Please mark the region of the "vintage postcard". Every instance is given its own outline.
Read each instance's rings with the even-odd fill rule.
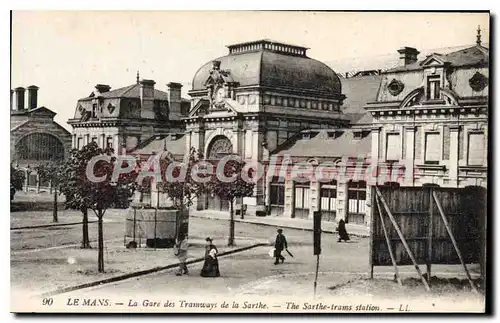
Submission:
[[[490,87],[490,12],[158,11],[13,11],[11,16],[10,167],[10,312],[119,313],[412,313],[424,312],[483,313],[488,312],[489,240],[492,236],[487,219]]]

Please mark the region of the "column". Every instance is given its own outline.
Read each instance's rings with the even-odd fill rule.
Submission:
[[[371,130],[371,158],[377,161],[378,161],[379,157],[379,152],[380,132],[380,127],[372,127]]]
[[[185,139],[186,137],[185,145],[186,143],[185,150],[185,154],[189,154],[191,147],[191,140],[192,132],[188,130],[189,131],[186,131]]]
[[[25,171],[25,183],[24,188],[25,192],[28,192],[29,176],[30,173],[26,170]]]
[[[455,125],[457,126],[450,126],[450,144],[449,167],[449,182],[451,186],[458,186],[459,183],[458,178],[458,161],[459,163],[458,149],[459,145],[458,145],[460,130],[461,126]]]
[[[115,155],[119,155],[120,153],[119,138],[118,134],[114,134],[113,137],[113,147]]]
[[[414,153],[415,147],[415,126],[404,127],[404,133],[406,137],[405,143],[406,147],[405,152],[405,156],[404,160],[406,169],[405,170],[405,177],[403,183],[400,183],[401,186],[414,186],[414,177],[415,157]]]
[[[285,194],[284,199],[285,197],[284,206],[284,217],[288,217],[291,218],[293,214],[294,216],[295,198],[295,187],[294,183],[292,179],[286,178],[285,183]]]
[[[366,201],[365,214],[364,221],[365,225],[369,227],[371,222],[371,207],[372,209],[371,200],[371,194],[372,186],[367,184],[366,189]]]
[[[38,173],[36,176],[36,185],[37,193],[40,193],[40,176]]]
[[[270,199],[271,183],[272,177],[267,177],[266,175],[268,174],[266,174],[262,177],[266,179],[265,184],[265,205],[266,205],[268,209],[267,214],[270,215],[271,207],[271,197]]]
[[[338,181],[337,186],[337,202],[336,219],[337,223],[340,219],[346,220],[347,216],[348,208],[347,202],[348,204],[348,186],[347,181],[346,179],[342,179]]]

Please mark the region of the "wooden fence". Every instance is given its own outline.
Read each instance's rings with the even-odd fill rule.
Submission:
[[[396,273],[398,265],[414,265],[421,275],[417,265],[426,264],[429,278],[431,264],[462,264],[469,278],[471,278],[464,265],[472,263],[479,263],[482,267],[484,273],[486,238],[486,190],[480,187],[454,188],[428,187],[401,187],[380,186],[372,188],[372,204],[370,254],[371,275],[373,275],[373,266],[394,266]]]

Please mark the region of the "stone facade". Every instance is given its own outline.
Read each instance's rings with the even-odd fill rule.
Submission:
[[[11,107],[10,116],[11,120],[10,139],[10,159],[13,166],[22,169],[26,172],[26,181],[24,189],[30,188],[39,191],[41,186],[44,187],[49,183],[41,183],[36,171],[37,166],[53,162],[61,161],[68,157],[71,146],[71,134],[64,128],[53,120],[56,113],[45,107],[38,107],[37,98],[38,87],[31,85],[28,89],[28,100],[25,100],[25,88],[19,87],[11,92]]]
[[[412,175],[403,179],[402,186],[419,186],[425,184],[434,184],[445,187],[487,186],[487,169],[488,151],[487,147],[488,125],[488,108],[489,50],[479,44],[473,47],[444,55],[432,54],[420,62],[406,58],[407,52],[416,50],[406,48],[399,51],[403,57],[401,66],[384,72],[377,100],[366,105],[373,118],[372,143],[372,156],[376,156],[382,163],[405,162],[407,167],[414,170]]]
[[[120,154],[125,152],[130,152],[146,144],[158,136],[185,131],[181,119],[189,109],[189,101],[181,99],[181,83],[168,83],[168,93],[155,89],[155,82],[151,80],[140,80],[138,75],[136,83],[126,87],[112,90],[110,86],[101,84],[96,85],[95,89],[88,97],[78,100],[74,117],[67,122],[73,127],[72,140],[72,147],[80,148],[92,141],[96,141],[101,148],[110,147]]]
[[[341,87],[339,79],[335,72],[322,63],[307,57],[305,48],[271,41],[265,40],[228,46],[230,54],[200,67],[193,80],[193,88],[189,93],[192,98],[192,109],[186,121],[186,149],[193,146],[209,158],[218,158],[217,153],[230,153],[239,155],[249,162],[261,163],[269,159],[271,152],[303,129],[319,129],[323,127],[339,127],[347,124],[348,120],[342,117],[340,110],[344,97],[341,93]],[[265,181],[261,180],[256,186],[254,196],[246,199],[242,202],[252,206],[265,204]],[[200,200],[197,207],[202,209],[206,207],[206,201]]]

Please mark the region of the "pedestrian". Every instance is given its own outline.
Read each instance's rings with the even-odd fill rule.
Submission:
[[[350,238],[347,232],[344,220],[342,219],[341,218],[338,224],[337,230],[339,234],[338,242],[340,242],[343,240],[347,242]]]
[[[206,240],[205,253],[205,260],[200,275],[203,277],[220,277],[219,267],[218,258],[217,260],[218,251],[211,238],[207,236]]]
[[[281,252],[285,249],[287,249],[287,242],[286,237],[282,234],[283,230],[282,229],[278,229],[277,231],[278,233],[276,237],[275,246],[275,250],[274,255],[276,259],[274,264],[276,265],[279,264],[279,259],[283,263],[285,259],[285,257],[281,255]]]
[[[184,233],[179,233],[177,242],[174,248],[174,253],[177,257],[179,261],[179,268],[177,272],[176,273],[177,276],[181,276],[183,273],[187,275],[188,273],[188,269],[186,264],[188,249],[188,243],[186,238],[185,237]]]

